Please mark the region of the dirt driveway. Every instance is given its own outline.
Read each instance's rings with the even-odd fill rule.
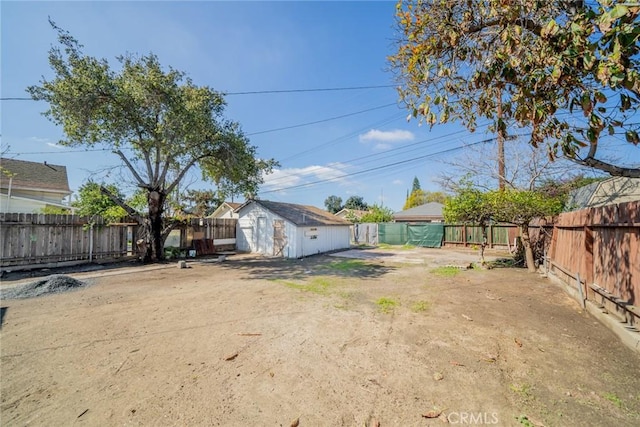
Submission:
[[[1,333],[1,424],[54,426],[89,425],[164,425],[285,426],[392,426],[465,425],[640,426],[640,357],[619,342],[615,335],[583,311],[552,282],[520,269],[464,270],[444,265],[466,265],[468,252],[416,249],[408,251],[367,251],[366,259],[320,256],[293,261],[233,255],[224,262],[195,262],[185,271],[174,267],[129,270],[124,274],[98,275],[90,286],[72,292],[29,299],[1,301],[5,310]]]

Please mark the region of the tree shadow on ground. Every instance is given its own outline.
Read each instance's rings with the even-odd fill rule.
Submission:
[[[381,277],[397,268],[389,266],[382,265],[370,260],[338,258],[322,255],[316,255],[310,257],[299,259],[267,258],[259,256],[253,257],[235,258],[231,257],[220,263],[221,268],[244,272],[249,279],[302,279],[315,276],[325,276],[348,277],[366,279]]]

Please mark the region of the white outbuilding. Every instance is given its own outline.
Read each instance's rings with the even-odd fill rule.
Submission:
[[[249,200],[235,210],[238,215],[236,239],[236,247],[238,251],[256,253],[287,258],[300,258],[321,253],[350,248],[350,227],[351,223],[319,208],[309,206],[260,200]]]

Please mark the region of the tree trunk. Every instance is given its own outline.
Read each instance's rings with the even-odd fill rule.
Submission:
[[[164,259],[164,241],[162,233],[163,229],[163,214],[166,195],[164,192],[156,190],[151,190],[148,195],[149,220],[150,224],[150,240],[145,257],[145,261],[160,261]]]
[[[484,252],[487,245],[487,229],[486,225],[482,224],[481,226],[482,234],[482,242],[480,248],[480,258],[481,266],[484,266],[485,264]]]
[[[536,270],[535,262],[530,240],[528,224],[524,224],[519,226],[522,239],[523,245],[525,252],[525,259],[527,267],[529,272],[535,272]]]

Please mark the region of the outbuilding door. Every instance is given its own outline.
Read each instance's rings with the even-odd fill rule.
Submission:
[[[257,217],[256,238],[256,248],[257,253],[263,254],[267,254],[267,238],[266,221],[266,217]]]
[[[273,229],[273,245],[274,243],[273,252],[273,256],[284,256],[284,248],[286,245],[285,227],[284,220],[274,220]]]

